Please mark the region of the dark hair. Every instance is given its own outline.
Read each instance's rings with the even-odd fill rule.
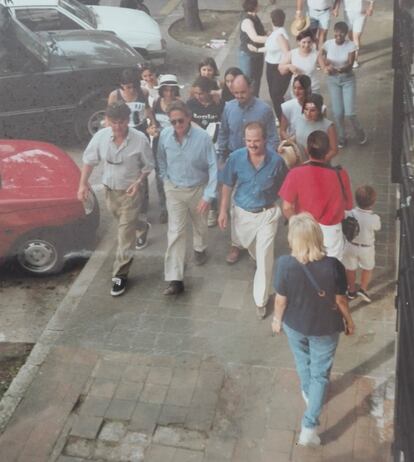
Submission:
[[[170,87],[173,89],[173,93],[175,97],[181,96],[180,95],[180,91],[178,86],[170,85],[163,85],[159,88],[158,93],[160,97],[163,97],[164,91],[166,87]]]
[[[243,132],[245,133],[247,129],[260,129],[263,137],[265,140],[267,137],[267,131],[265,125],[260,121],[253,121],[245,124]]]
[[[329,138],[326,132],[318,130],[311,132],[307,139],[307,150],[310,157],[319,160],[323,160],[329,151],[330,147]]]
[[[377,194],[375,190],[372,186],[368,185],[364,185],[357,188],[355,192],[355,199],[358,206],[362,209],[367,209],[371,208],[374,204],[377,198]]]
[[[234,99],[234,95],[233,95],[228,87],[225,82],[227,75],[233,75],[233,78],[244,73],[237,67],[230,67],[225,71],[224,75],[224,79],[222,87],[222,101],[226,102],[231,100]]]
[[[139,73],[140,71],[140,76],[142,76],[142,73],[147,70],[156,75],[157,75],[156,69],[155,68],[152,63],[147,62],[143,62],[145,63],[138,65]]]
[[[295,82],[299,82],[303,89],[307,91],[309,91],[311,88],[311,79],[308,75],[302,74],[295,76],[293,80],[293,85]]]
[[[139,87],[140,85],[139,79],[137,73],[132,69],[124,69],[121,74],[120,80],[120,84],[122,85],[127,84],[134,84],[135,87]]]
[[[258,0],[244,0],[242,7],[245,12],[252,12],[256,10],[258,6]]]
[[[253,81],[250,77],[243,73],[241,73],[241,74],[235,77],[235,78],[240,77],[242,77],[250,88],[251,84],[252,86]]]
[[[112,104],[108,105],[105,111],[105,116],[110,119],[113,120],[123,120],[121,121],[129,120],[130,115],[131,111],[127,104],[126,103],[122,101],[117,101],[119,102],[110,103]]]
[[[214,76],[218,76],[219,75],[219,71],[216,63],[213,57],[206,57],[204,60],[199,63],[198,68],[200,74],[200,72],[202,67],[207,66],[212,67],[214,72]]]
[[[272,22],[275,27],[282,27],[284,24],[286,16],[283,10],[279,9],[276,9],[272,11],[270,15]]]
[[[302,106],[302,111],[303,113],[306,106],[306,104],[310,103],[314,104],[319,113],[319,119],[323,119],[323,110],[322,112],[323,104],[323,97],[319,94],[315,93],[311,93],[313,94],[306,96]]]
[[[348,33],[349,29],[349,28],[346,22],[342,21],[338,21],[340,22],[335,23],[334,28],[334,30],[337,30],[342,32],[346,34]]]
[[[171,112],[175,111],[179,111],[186,115],[186,116],[191,118],[192,114],[192,112],[188,106],[182,101],[180,100],[176,100],[169,104],[166,111],[169,116]]]
[[[192,85],[193,88],[196,87],[200,88],[203,92],[209,93],[216,88],[215,86],[215,82],[209,78],[204,76],[198,76]]]
[[[307,29],[305,30],[300,32],[296,37],[296,39],[298,42],[305,38],[309,37],[313,42],[315,38],[315,37],[313,32],[309,29]]]

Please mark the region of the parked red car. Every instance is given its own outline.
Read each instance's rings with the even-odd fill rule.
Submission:
[[[93,246],[99,221],[99,206],[94,194],[90,193],[88,201],[84,204],[76,198],[80,175],[79,168],[66,153],[54,145],[42,142],[23,140],[0,140],[0,260],[15,256],[22,268],[30,273],[49,274],[60,271],[68,257],[83,254]]]

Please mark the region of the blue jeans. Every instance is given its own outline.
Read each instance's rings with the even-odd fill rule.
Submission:
[[[295,330],[283,323],[283,329],[287,336],[290,348],[294,356],[296,368],[300,379],[302,390],[308,398],[309,402],[308,406],[302,419],[302,426],[308,428],[312,428],[319,425],[319,417],[321,413],[324,401],[325,392],[329,381],[330,372],[339,339],[339,333],[322,336],[306,336]]]
[[[356,81],[353,71],[346,74],[331,75],[327,76],[327,83],[330,96],[333,115],[338,134],[339,141],[345,141],[345,135],[344,118],[348,117],[357,135],[360,135],[361,127],[357,118],[355,109],[356,89]]]
[[[263,53],[256,53],[250,54],[244,51],[239,49],[239,66],[242,71],[244,75],[248,76],[252,81],[253,92],[255,96],[259,96],[261,80],[263,71],[264,59]]]

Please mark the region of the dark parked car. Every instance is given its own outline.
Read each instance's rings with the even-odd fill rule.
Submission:
[[[144,60],[139,54],[111,32],[91,31],[70,31],[33,33],[20,23],[11,17],[7,8],[0,5],[0,137],[21,137],[25,132],[25,128],[49,123],[60,124],[71,123],[79,139],[85,139],[99,128],[108,95],[118,84],[122,69],[135,67]]]
[[[28,272],[38,274],[48,274],[58,272],[70,256],[87,255],[93,247],[97,228],[99,223],[99,205],[93,193],[89,194],[88,199],[84,204],[77,199],[77,192],[80,176],[79,168],[66,153],[52,144],[35,141],[17,140],[0,140],[0,261],[15,257],[21,267]]]

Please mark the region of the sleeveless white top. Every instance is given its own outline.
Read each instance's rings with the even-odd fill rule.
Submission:
[[[283,56],[283,52],[279,45],[278,40],[278,36],[283,35],[287,41],[289,40],[288,35],[286,31],[283,27],[278,27],[272,32],[266,40],[265,45],[265,61],[270,64],[279,64],[282,60]]]
[[[291,63],[298,68],[301,69],[302,73],[310,77],[311,81],[311,88],[313,93],[320,93],[320,85],[318,73],[317,69],[317,63],[318,53],[316,49],[313,49],[310,54],[304,57],[299,54],[299,48],[294,48],[296,49],[291,50]],[[292,75],[291,88],[293,85],[293,77]]]

